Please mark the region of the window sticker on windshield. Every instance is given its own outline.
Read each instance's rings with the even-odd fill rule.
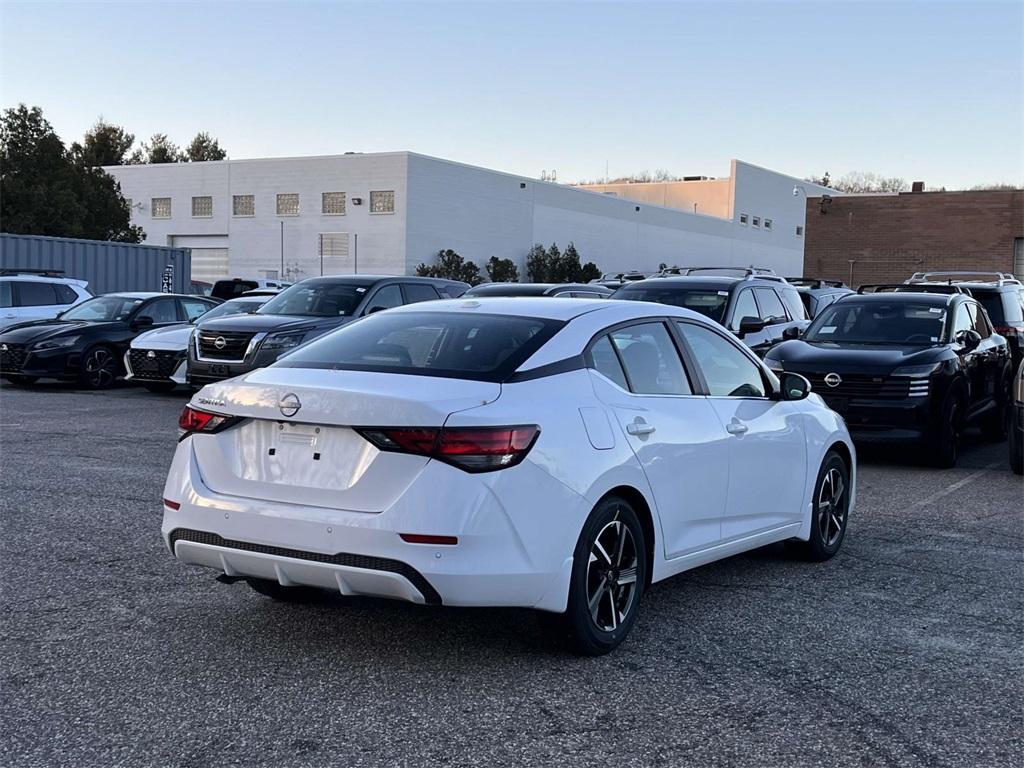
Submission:
[[[830,334],[835,332],[838,326],[826,326],[821,328],[820,328],[818,332],[824,334]]]
[[[364,287],[358,287],[355,289],[357,293],[362,293],[366,291],[368,289]]]
[[[934,314],[938,314],[944,312],[943,308],[929,308],[929,312]]]
[[[727,296],[729,295],[728,291],[721,291],[723,290],[717,291],[717,293],[719,296]]]

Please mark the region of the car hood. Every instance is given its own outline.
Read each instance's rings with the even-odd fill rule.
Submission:
[[[275,332],[293,330],[297,331],[304,330],[333,328],[355,319],[348,317],[309,317],[253,313],[244,315],[234,315],[198,323],[199,327],[205,331],[214,332],[238,332],[242,333]]]
[[[766,354],[765,359],[781,362],[786,370],[798,373],[842,372],[876,374],[885,374],[899,367],[926,364],[944,359],[948,354],[947,348],[941,345],[900,347],[889,345],[847,344],[832,342],[809,342],[798,340],[790,340],[775,346]]]
[[[84,321],[70,321],[55,319],[48,319],[16,324],[5,329],[0,335],[0,342],[8,343],[23,344],[33,343],[58,336],[86,330],[93,331],[100,329],[124,327],[124,323],[117,321],[104,322]]]
[[[173,325],[150,330],[136,337],[131,344],[131,348],[158,349],[167,349],[184,350],[187,346],[189,338],[195,326],[186,323]]]

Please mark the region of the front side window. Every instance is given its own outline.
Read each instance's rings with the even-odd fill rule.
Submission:
[[[809,318],[802,302],[800,294],[796,289],[785,287],[778,292],[789,313],[789,316],[794,320],[805,320]]]
[[[382,191],[370,191],[370,212],[376,214],[389,214],[395,212],[395,194],[393,190],[386,190]]]
[[[992,331],[984,312],[979,304],[972,302],[967,305],[972,321],[972,327],[983,339],[992,336]]]
[[[157,219],[167,219],[171,218],[171,198],[167,197],[161,198],[151,198],[151,217]]]
[[[213,201],[212,196],[194,196],[192,199],[192,216],[205,218],[212,217],[213,213]]]
[[[769,288],[755,288],[754,290],[756,299],[761,313],[761,318],[770,324],[778,323],[787,321],[786,311],[780,299],[773,289]]]
[[[368,289],[367,285],[346,283],[314,283],[312,284],[298,284],[286,289],[268,301],[257,311],[261,314],[274,314],[300,316],[314,316],[329,317],[352,316],[365,296]]]
[[[233,195],[233,216],[240,217],[252,217],[255,213],[255,200],[254,195]]]
[[[710,395],[720,397],[766,397],[766,389],[761,370],[750,358],[724,337],[710,329],[690,323],[676,322],[704,376]]]
[[[175,299],[171,298],[155,300],[140,310],[140,315],[151,317],[155,325],[174,323],[178,322],[177,303]]]
[[[612,332],[609,336],[622,364],[630,390],[637,394],[669,394],[680,395],[692,393],[677,351],[665,326],[660,323],[648,323],[631,326]]]
[[[294,216],[299,214],[299,194],[295,193],[288,193],[284,194],[277,194],[276,198],[277,202],[277,215],[282,216]]]
[[[491,381],[503,381],[561,328],[563,323],[538,318],[458,312],[403,312],[374,314],[323,336],[301,347],[275,364],[280,367],[375,371]]]
[[[121,321],[127,319],[133,310],[143,303],[143,299],[113,295],[109,295],[88,300],[68,310],[62,315],[62,319],[86,321]]]
[[[342,215],[346,213],[346,193],[342,192],[324,192],[322,195],[322,214],[327,215]]]
[[[821,311],[801,337],[807,342],[831,342],[857,344],[936,344],[942,339],[946,318],[946,308],[929,303],[906,301],[885,301],[845,299],[836,302]],[[966,327],[970,327],[970,318],[965,314]]]
[[[379,289],[374,295],[369,303],[368,311],[379,311],[389,309],[403,305],[402,293],[398,285],[389,285]]]
[[[53,305],[57,303],[57,299],[52,284],[40,282],[24,281],[19,281],[17,288],[18,300],[18,306],[42,306]]]
[[[720,323],[723,321],[729,294],[728,291],[702,288],[682,288],[665,285],[654,285],[657,281],[645,281],[645,285],[625,286],[615,292],[611,298],[623,300],[644,301],[659,303],[686,308],[700,313]]]
[[[749,289],[745,289],[738,294],[731,324],[730,326],[731,330],[738,332],[741,324],[744,318],[750,317],[759,319],[759,312],[753,296],[753,292]]]

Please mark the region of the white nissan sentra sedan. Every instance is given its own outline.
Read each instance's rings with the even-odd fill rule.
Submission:
[[[258,592],[280,600],[307,598],[311,587],[436,605],[529,607],[563,616],[557,624],[583,653],[604,654],[623,640],[634,623],[645,587],[682,571],[775,541],[790,540],[808,560],[827,561],[841,546],[854,502],[855,452],[845,425],[797,374],[771,372],[727,331],[693,311],[650,303],[581,299],[487,298],[420,303],[376,314],[302,346],[274,365],[200,390],[180,417],[181,436],[164,491],[163,536],[179,560],[220,570],[224,581],[244,580]]]

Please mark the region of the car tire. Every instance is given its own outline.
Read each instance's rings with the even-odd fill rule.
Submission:
[[[7,381],[16,386],[30,386],[34,384],[38,381],[38,377],[34,376],[12,374],[10,375],[5,375],[3,378]]]
[[[959,458],[963,416],[962,397],[955,391],[948,394],[943,404],[940,415],[940,422],[936,427],[930,452],[930,463],[937,468],[950,468],[955,467]]]
[[[120,366],[116,356],[110,348],[102,345],[97,345],[88,349],[82,356],[81,367],[78,378],[79,384],[84,388],[96,390],[108,389],[113,385],[120,374]]]
[[[264,596],[280,602],[299,603],[312,603],[322,601],[326,595],[325,591],[315,587],[297,586],[285,586],[276,581],[256,578],[249,578],[244,581],[256,592]]]
[[[994,442],[1001,442],[1007,438],[1010,426],[1010,417],[1012,410],[1010,406],[1012,386],[1012,374],[1007,370],[1002,387],[996,398],[996,408],[986,416],[981,426],[982,435],[987,440]]]
[[[811,499],[811,518],[810,535],[807,541],[794,540],[790,545],[802,559],[814,562],[823,562],[833,557],[839,550],[844,540],[849,520],[850,486],[850,469],[845,460],[835,451],[829,451],[824,458],[815,483]]]
[[[170,393],[177,387],[176,383],[172,382],[145,382],[143,385],[145,389],[152,393]]]
[[[567,640],[572,650],[581,655],[594,656],[606,654],[623,642],[635,623],[645,584],[647,552],[643,528],[633,507],[625,499],[609,497],[600,502],[591,513],[581,531],[574,553],[567,608],[565,613],[553,618],[548,626]]]
[[[1024,435],[1019,427],[1013,425],[1009,437],[1009,462],[1010,468],[1016,475],[1024,475]]]

